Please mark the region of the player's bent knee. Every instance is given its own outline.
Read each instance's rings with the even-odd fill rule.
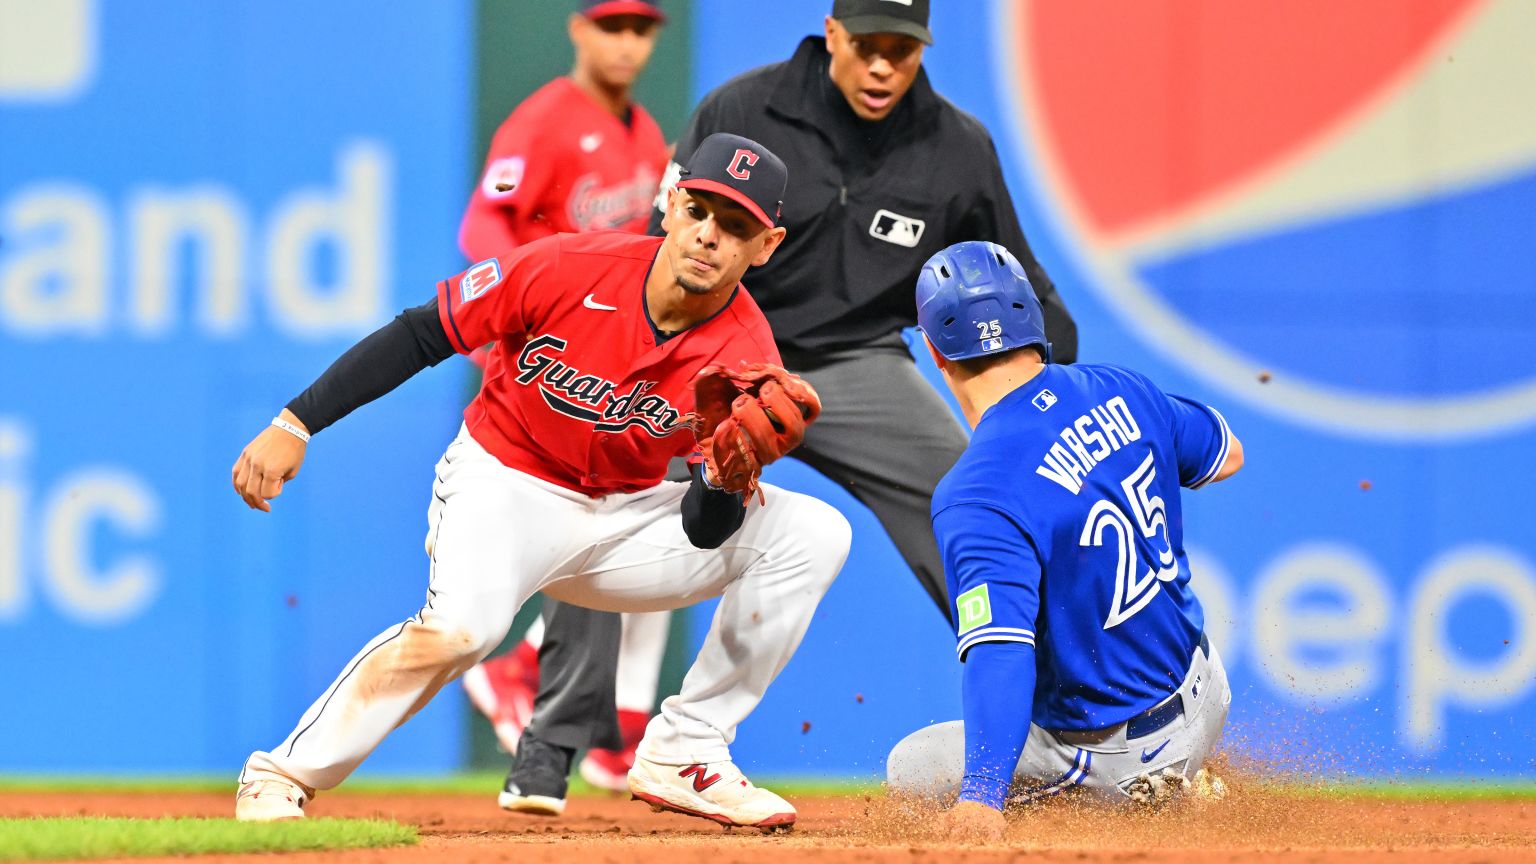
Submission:
[[[791,524],[793,533],[812,554],[829,559],[836,558],[836,566],[840,567],[851,547],[852,531],[850,523],[836,508],[819,499],[799,493],[793,493],[780,490],[784,501],[795,508]]]
[[[893,793],[930,798],[940,798],[958,793],[964,772],[964,739],[963,724],[959,721],[949,721],[919,729],[898,742],[887,758],[887,785]]]
[[[402,628],[397,637],[380,644],[360,665],[356,672],[361,683],[378,690],[417,686],[433,680],[443,681],[445,671],[450,677],[469,669],[483,654],[484,640],[468,630],[430,619],[424,622],[409,621]]]
[[[485,604],[481,606],[470,606],[466,604],[439,604],[433,608],[423,611],[420,619],[407,622],[407,630],[434,634],[438,653],[445,661],[459,662],[467,659],[469,667],[495,650],[504,640],[515,613],[515,607],[510,611],[499,604]]]

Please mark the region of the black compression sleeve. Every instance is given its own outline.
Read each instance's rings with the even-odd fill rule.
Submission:
[[[691,482],[681,504],[683,526],[688,539],[698,549],[716,549],[739,529],[744,520],[746,508],[740,495],[709,488],[704,481],[704,467],[701,463],[690,466]]]
[[[361,406],[389,392],[424,368],[434,366],[455,353],[442,327],[438,313],[438,300],[434,297],[429,303],[407,310],[345,352],[308,388],[286,406],[305,426],[311,434],[317,433]]]

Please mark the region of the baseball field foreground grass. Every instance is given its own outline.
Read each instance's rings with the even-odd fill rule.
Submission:
[[[418,828],[389,821],[358,819],[319,819],[267,824],[240,823],[230,819],[191,818],[147,819],[91,817],[0,819],[0,861],[66,860],[229,853],[284,852],[389,847],[415,844],[418,840]]]

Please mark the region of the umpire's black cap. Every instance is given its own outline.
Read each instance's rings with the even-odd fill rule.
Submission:
[[[788,170],[782,160],[764,146],[748,138],[728,133],[715,133],[704,139],[680,171],[676,187],[720,194],[740,204],[770,228],[777,225],[788,180]]]
[[[874,33],[894,33],[913,37],[929,45],[934,44],[929,25],[930,0],[834,0],[831,17],[839,21],[848,32],[855,35],[862,35]]]

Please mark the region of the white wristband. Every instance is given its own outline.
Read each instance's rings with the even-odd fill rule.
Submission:
[[[306,443],[310,442],[311,435],[296,425],[285,420],[280,417],[274,417],[270,425],[281,429],[290,433],[302,441]]]

